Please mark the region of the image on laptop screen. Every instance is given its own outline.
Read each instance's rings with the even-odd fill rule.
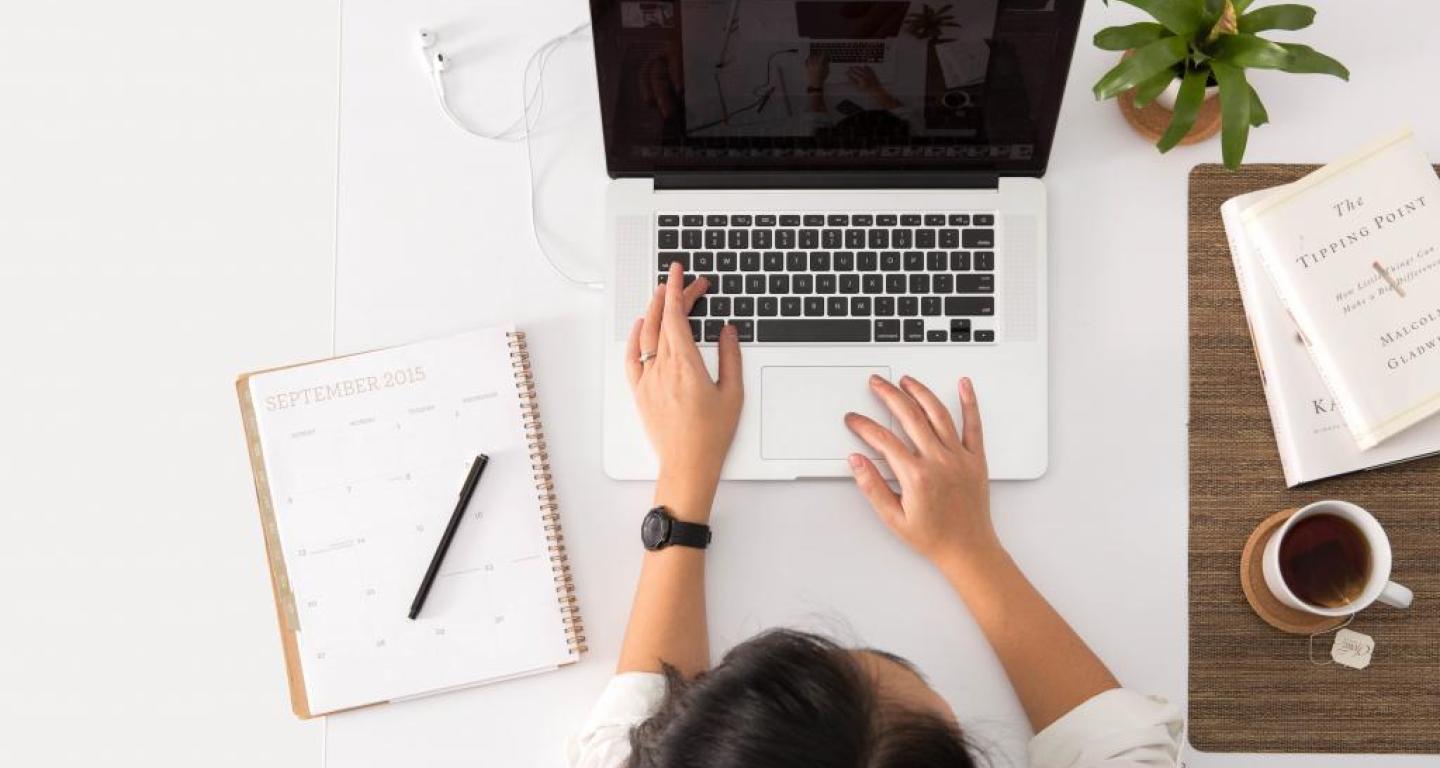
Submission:
[[[616,175],[699,170],[988,170],[1023,173],[1043,170],[1078,26],[1079,0],[984,0],[930,4],[905,0],[592,0],[597,66],[609,168]]]

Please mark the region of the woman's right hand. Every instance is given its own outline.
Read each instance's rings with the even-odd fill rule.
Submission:
[[[944,572],[1002,550],[990,516],[987,471],[979,409],[972,383],[967,377],[958,383],[964,431],[957,430],[949,411],[927,387],[908,376],[901,378],[899,388],[879,376],[872,376],[869,385],[903,427],[914,450],[889,430],[869,418],[853,413],[845,415],[846,425],[887,461],[901,487],[898,496],[870,459],[856,452],[849,460],[858,486],[888,528]]]

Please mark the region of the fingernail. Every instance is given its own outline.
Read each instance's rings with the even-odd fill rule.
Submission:
[[[733,325],[727,324],[723,329],[723,333],[728,337],[736,337],[738,334],[738,329]]]
[[[869,383],[872,385],[876,385],[880,384],[884,380],[880,376],[876,374],[872,374],[869,378]]]
[[[907,385],[913,382],[913,380],[910,376],[906,375],[902,375],[900,382],[901,385]]]
[[[962,377],[961,384],[961,390],[964,398],[968,403],[973,397],[974,393],[972,380],[968,377]]]
[[[859,470],[863,465],[863,458],[858,454],[850,454],[848,458],[850,466],[855,470]]]

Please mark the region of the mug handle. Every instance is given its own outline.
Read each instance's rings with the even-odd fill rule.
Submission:
[[[1413,601],[1413,592],[1408,588],[1392,581],[1386,583],[1377,599],[1381,602],[1396,608],[1408,609]]]

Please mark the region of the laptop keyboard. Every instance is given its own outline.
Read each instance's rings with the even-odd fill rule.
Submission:
[[[736,326],[741,342],[840,342],[984,344],[996,342],[996,230],[994,213],[806,213],[791,214],[721,213],[663,213],[657,215],[657,282],[666,282],[671,262],[681,262],[688,284],[703,274],[710,285],[690,313],[690,331],[697,342],[715,342],[726,323]]]
[[[885,46],[884,42],[858,41],[842,41],[840,42],[813,42],[809,45],[810,55],[825,55],[832,64],[871,64],[884,62],[885,56]]]

